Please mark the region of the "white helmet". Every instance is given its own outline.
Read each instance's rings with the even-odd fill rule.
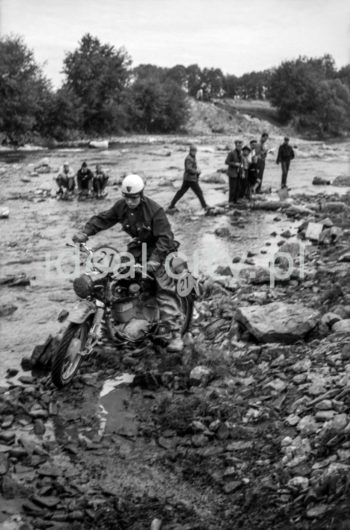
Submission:
[[[121,188],[123,195],[127,196],[131,196],[141,194],[144,189],[145,185],[143,180],[139,175],[135,174],[128,174],[124,179],[122,183]]]

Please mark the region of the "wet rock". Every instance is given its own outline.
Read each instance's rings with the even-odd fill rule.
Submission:
[[[321,323],[325,325],[329,328],[332,328],[333,325],[340,320],[341,320],[341,317],[335,313],[331,312],[327,312],[329,313],[325,313],[321,318]]]
[[[227,494],[233,493],[242,487],[242,482],[240,481],[231,481],[226,483],[225,483],[223,487],[223,491]]]
[[[334,186],[343,187],[350,187],[350,176],[338,176],[332,181],[332,185]]]
[[[228,452],[229,451],[244,451],[253,449],[253,441],[249,441],[242,440],[244,441],[238,441],[230,442],[227,447]]]
[[[292,237],[293,234],[292,234],[290,230],[287,230],[285,231],[280,234],[282,236],[280,237],[288,238]]]
[[[254,267],[245,268],[241,269],[239,275],[240,279],[242,279],[251,284],[256,285],[270,284],[271,280],[271,271],[267,268],[260,266],[252,266]]]
[[[344,212],[348,212],[350,211],[350,207],[345,203],[340,201],[333,201],[335,202],[329,201],[325,201],[322,205],[322,212],[324,212],[327,214],[335,213],[335,214]]]
[[[222,265],[218,266],[214,272],[219,275],[226,276],[233,276],[233,274],[230,267],[228,266],[220,266]]]
[[[295,363],[291,366],[291,370],[292,370],[297,373],[301,373],[309,371],[310,368],[312,363],[310,359],[303,359]]]
[[[11,304],[0,304],[0,317],[4,317],[12,315],[18,308],[15,305]]]
[[[340,320],[334,323],[331,328],[333,332],[346,333],[350,333],[350,319],[343,319],[345,320]]]
[[[213,375],[213,373],[211,369],[205,366],[200,365],[195,367],[191,370],[189,378],[190,378],[190,383],[199,385],[200,384],[206,385],[212,379]]]
[[[162,520],[157,518],[154,518],[151,524],[150,530],[161,530],[162,526]]]
[[[309,481],[306,477],[300,476],[296,476],[294,477],[288,481],[287,486],[296,492],[300,493],[299,492],[307,490],[309,486]]]
[[[319,410],[328,410],[332,409],[333,403],[332,405],[332,400],[328,399],[324,399],[315,405],[315,408]]]
[[[316,421],[328,421],[332,419],[336,414],[336,411],[332,410],[320,410],[316,412],[315,417]]]
[[[32,376],[28,375],[23,375],[18,378],[19,381],[24,384],[27,385],[33,384],[34,380],[34,378]]]
[[[329,509],[329,505],[323,504],[319,504],[307,510],[306,515],[309,518],[317,518],[323,516]]]
[[[344,254],[339,257],[338,260],[340,262],[350,262],[350,252],[348,252]]]
[[[9,466],[9,462],[7,454],[4,453],[0,453],[0,476],[4,475],[7,473]]]
[[[299,430],[302,435],[308,435],[312,434],[316,432],[318,428],[315,418],[311,415],[307,415],[302,418],[299,422],[297,426],[298,432]]]
[[[36,419],[34,425],[34,433],[37,435],[42,435],[45,433],[46,429],[45,425],[41,419]]]
[[[301,304],[286,304],[283,302],[275,302],[262,306],[255,306],[239,308],[236,313],[236,320],[242,324],[259,342],[267,343],[270,342],[293,343],[302,338],[313,329],[317,325],[319,318],[318,312]]]
[[[331,181],[323,178],[321,177],[317,177],[317,176],[313,178],[312,184],[315,185],[330,185],[331,183]]]

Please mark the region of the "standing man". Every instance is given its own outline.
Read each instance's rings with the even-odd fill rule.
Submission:
[[[256,193],[261,193],[261,190],[266,158],[268,151],[266,146],[266,142],[269,136],[267,132],[263,132],[261,136],[260,141],[256,146],[255,151],[257,158],[257,179],[258,185],[256,189]]]
[[[291,160],[293,160],[295,156],[293,148],[289,144],[289,137],[285,136],[283,144],[280,145],[277,158],[276,163],[277,164],[281,163],[282,172],[281,181],[281,187],[282,189],[287,187],[287,178]]]
[[[189,153],[185,159],[185,163],[184,164],[185,168],[183,178],[183,182],[182,186],[176,193],[169,206],[167,210],[170,213],[176,210],[175,207],[176,204],[190,188],[191,188],[198,198],[201,204],[202,208],[206,211],[210,210],[209,209],[204,198],[202,190],[198,183],[200,172],[198,168],[196,158],[197,149],[194,145],[190,145]]]
[[[243,170],[242,148],[243,142],[240,140],[235,140],[235,149],[229,152],[227,157],[225,163],[228,167],[227,173],[229,178],[229,204],[235,204],[239,198],[241,177]]]

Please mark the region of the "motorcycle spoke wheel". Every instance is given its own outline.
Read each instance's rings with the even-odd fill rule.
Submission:
[[[61,388],[70,382],[78,370],[82,357],[81,353],[84,350],[87,339],[90,326],[87,322],[80,324],[70,324],[64,334],[55,354],[52,369],[52,380],[56,387]]]

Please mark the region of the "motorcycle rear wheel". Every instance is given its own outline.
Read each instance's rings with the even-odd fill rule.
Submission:
[[[63,336],[55,354],[51,371],[51,379],[57,388],[61,388],[67,385],[74,377],[80,365],[82,358],[80,352],[84,350],[86,344],[91,323],[85,322],[82,324],[70,323]]]

